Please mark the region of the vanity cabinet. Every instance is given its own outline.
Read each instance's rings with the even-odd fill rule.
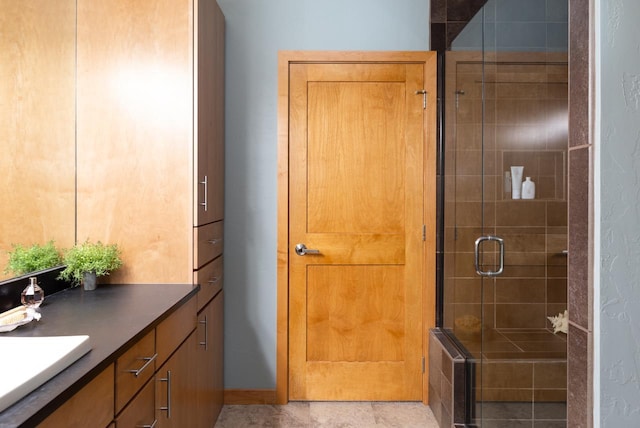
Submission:
[[[88,238],[118,244],[125,265],[105,280],[114,283],[185,283],[193,281],[193,272],[214,258],[202,258],[203,264],[197,262],[200,253],[198,237],[222,228],[224,202],[224,17],[215,0],[106,0],[102,1],[78,0],[77,13],[77,235],[79,242]],[[208,246],[222,246],[221,241],[213,244],[205,241]]]
[[[199,340],[196,359],[199,370],[196,386],[197,392],[197,423],[193,426],[202,427],[211,426],[211,422],[216,420],[223,406],[223,308],[224,298],[223,291],[220,291],[204,308],[198,315],[198,327],[197,336]]]
[[[195,354],[196,346],[196,299],[192,298],[124,353],[116,362],[116,380],[115,384],[116,396],[116,428],[126,428],[156,424],[157,427],[194,426],[190,421],[195,410],[195,366],[197,362]]]
[[[196,334],[191,334],[187,340],[166,362],[158,371],[156,375],[156,401],[158,428],[174,428],[209,426],[214,425],[214,420],[210,420],[204,425],[198,425],[194,423],[196,415],[196,390],[195,386],[196,378],[201,375],[195,366]]]
[[[110,424],[113,419],[114,411],[113,405],[114,401],[114,386],[113,382],[114,374],[114,365],[111,364],[97,376],[80,390],[49,416],[38,426],[42,428],[57,428],[61,427],[72,428],[82,428],[91,426],[100,427],[105,427]]]

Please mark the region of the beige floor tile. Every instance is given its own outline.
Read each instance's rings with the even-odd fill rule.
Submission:
[[[264,405],[234,405],[224,406],[216,424],[215,428],[242,428],[246,427],[285,428],[411,428],[438,428],[430,408],[419,403],[410,403],[330,402],[292,402],[284,406]]]

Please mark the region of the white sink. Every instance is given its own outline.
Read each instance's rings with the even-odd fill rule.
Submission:
[[[60,372],[91,350],[89,336],[81,335],[77,336],[35,337],[0,337],[0,412],[10,406]]]

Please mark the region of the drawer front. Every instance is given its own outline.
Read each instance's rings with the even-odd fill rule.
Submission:
[[[114,386],[113,382],[114,376],[114,365],[112,364],[85,386],[42,422],[38,427],[46,427],[57,428],[61,427],[70,428],[101,427],[106,427],[112,422],[114,414]]]
[[[197,304],[195,296],[185,303],[166,319],[159,324],[156,328],[156,351],[158,355],[156,363],[156,367],[160,367],[196,327],[197,321]]]
[[[148,427],[155,426],[155,380],[150,380],[144,387],[140,393],[135,398],[122,412],[116,419],[116,428]]]
[[[221,221],[194,228],[194,241],[195,245],[194,252],[194,270],[198,269],[218,256],[223,253],[223,222]]]
[[[155,371],[157,354],[155,352],[155,330],[153,330],[129,349],[127,352],[117,359],[116,364],[116,379],[115,383],[116,413],[119,413],[135,394],[153,375]]]
[[[194,284],[200,284],[200,290],[197,295],[197,308],[198,312],[222,289],[223,283],[223,257],[221,256],[210,263],[204,266],[200,269],[194,272]]]

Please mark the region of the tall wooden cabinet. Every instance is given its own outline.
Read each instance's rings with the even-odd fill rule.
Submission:
[[[118,244],[123,253],[124,267],[113,274],[109,281],[132,283],[183,283],[193,281],[193,271],[214,259],[196,260],[200,235],[206,236],[203,242],[213,247],[221,247],[221,236],[209,235],[223,229],[213,224],[223,221],[224,157],[224,17],[215,0],[108,0],[102,1],[78,0],[77,73],[77,240],[89,239]]]
[[[197,283],[202,286],[197,301],[199,329],[185,345],[194,348],[176,355],[165,364],[181,366],[186,358],[200,376],[181,376],[177,388],[184,388],[186,397],[192,392],[202,423],[216,417],[222,404],[222,267],[224,199],[224,16],[215,0],[77,0],[77,241],[88,239],[119,244],[125,266],[106,279],[115,283]],[[155,398],[164,397],[160,387]],[[172,426],[168,420],[161,426]]]

